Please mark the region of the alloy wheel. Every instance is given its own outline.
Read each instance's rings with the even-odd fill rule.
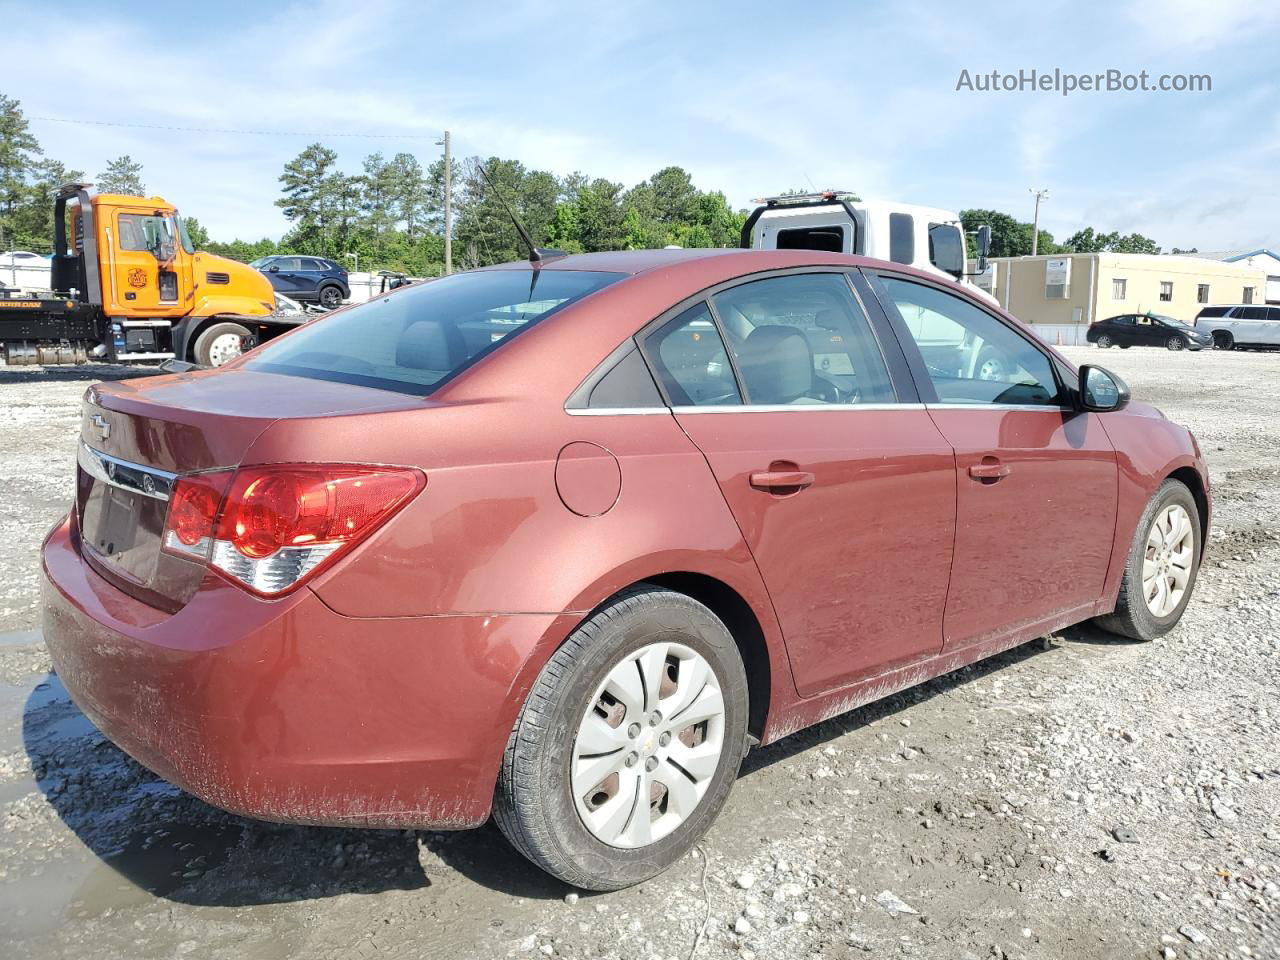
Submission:
[[[1175,503],[1167,506],[1158,514],[1148,533],[1142,569],[1143,593],[1148,609],[1156,617],[1168,617],[1180,604],[1186,592],[1193,565],[1195,540],[1191,517],[1182,505]]]
[[[1096,343],[1099,348],[1109,348],[1112,344],[1112,339],[1106,335],[1100,335],[1097,340]]]
[[[718,768],[724,743],[725,707],[719,680],[707,660],[691,648],[675,642],[656,642],[631,652],[613,666],[591,699],[579,725],[570,761],[570,779],[575,806],[584,825],[596,839],[610,846],[622,848],[644,847],[667,836],[689,817],[705,795]]]
[[[1182,350],[1184,346],[1184,340],[1180,337],[1171,337],[1167,344],[1167,348],[1172,351],[1178,351]]]

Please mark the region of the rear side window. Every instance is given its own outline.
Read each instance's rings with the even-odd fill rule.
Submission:
[[[727,352],[707,305],[704,301],[686,310],[662,326],[645,340],[645,351],[657,376],[673,406],[736,405],[742,402]]]
[[[890,260],[897,263],[910,264],[914,261],[914,224],[912,215],[892,212],[889,216],[890,238]]]
[[[413,286],[314,321],[289,336],[265,345],[246,357],[246,367],[275,373],[354,384],[424,396],[446,379],[466,369],[515,334],[624,276],[616,273],[558,270],[491,270],[460,274]]]
[[[844,274],[820,273],[773,277],[737,285],[712,297],[739,370],[750,405],[815,405],[895,402],[896,398],[882,356],[869,323],[850,290]]]
[[[313,259],[305,259],[302,261],[304,270],[316,272],[323,272],[331,269],[331,265],[324,261]]]
[[[839,253],[844,251],[844,228],[832,224],[831,226],[786,229],[778,231],[776,238],[776,249],[804,249]]]
[[[1237,312],[1237,318],[1247,320],[1264,320],[1268,319],[1266,308],[1261,306],[1249,306],[1242,309]]]
[[[1197,315],[1197,319],[1210,318],[1214,318],[1226,316],[1231,307],[1215,306],[1217,307],[1207,307],[1201,310]]]

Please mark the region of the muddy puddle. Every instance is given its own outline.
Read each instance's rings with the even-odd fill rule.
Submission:
[[[236,826],[217,823],[148,823],[145,816],[130,824],[139,804],[128,803],[174,790],[166,785],[145,781],[123,790],[121,785],[137,779],[136,766],[102,738],[74,704],[56,676],[40,670],[15,683],[12,675],[0,684],[0,807],[7,811],[0,836],[0,941],[30,937],[52,932],[64,923],[103,915],[164,896],[225,861],[242,835]],[[0,635],[0,649],[24,648],[40,642],[38,633],[26,631]],[[59,842],[48,843],[48,827],[53,827]]]

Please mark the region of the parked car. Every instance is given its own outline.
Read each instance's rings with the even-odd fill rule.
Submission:
[[[410,286],[301,326],[221,368],[90,386],[84,402],[75,505],[43,543],[43,631],[59,676],[77,704],[108,737],[165,779],[226,810],[275,821],[439,829],[478,827],[492,815],[515,847],[540,867],[578,887],[613,890],[654,876],[691,848],[722,809],[746,750],[1081,620],[1144,641],[1173,629],[1191,597],[1210,523],[1210,476],[1193,435],[1130,395],[1120,378],[1092,364],[1077,369],[1008,314],[950,281],[893,263],[818,251],[668,250],[570,256],[468,272]],[[949,323],[966,349],[925,358],[913,329],[937,336]],[[983,351],[999,355],[1000,378],[978,374]]]
[[[1114,345],[1126,348],[1133,346],[1161,346],[1173,351],[1186,350],[1198,350],[1214,346],[1212,337],[1171,317],[1146,313],[1120,315],[1093,322],[1086,331],[1086,340],[1102,348],[1108,348]]]
[[[285,255],[273,255],[253,261],[250,265],[263,272],[275,290],[297,301],[318,303],[328,309],[335,308],[351,296],[347,271],[334,261],[320,257]]]
[[[1211,337],[1216,349],[1230,350],[1239,347],[1280,347],[1280,306],[1252,304],[1238,304],[1206,307],[1195,318],[1194,325],[1198,331]]]

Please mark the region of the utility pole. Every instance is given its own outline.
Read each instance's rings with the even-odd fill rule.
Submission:
[[[451,173],[451,159],[450,136],[449,131],[444,131],[442,140],[436,143],[443,146],[444,212],[444,241],[445,275],[452,274],[452,238],[451,234],[452,218]]]
[[[1039,207],[1041,202],[1048,199],[1049,191],[1047,188],[1038,190],[1030,187],[1029,190],[1035,197],[1035,202],[1033,222],[1033,231],[1031,256],[1036,256],[1038,248],[1038,223]]]

